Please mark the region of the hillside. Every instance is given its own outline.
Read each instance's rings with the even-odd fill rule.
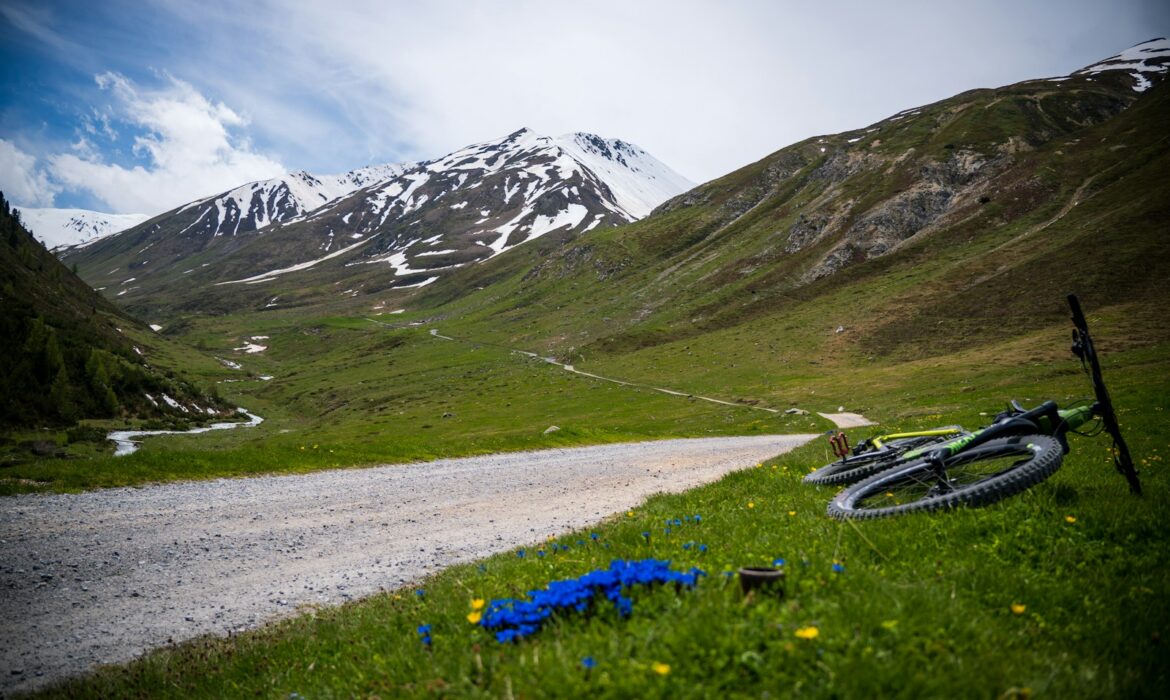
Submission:
[[[819,360],[883,356],[905,359],[957,351],[972,343],[998,342],[1062,318],[1061,295],[1075,290],[1098,305],[1134,305],[1149,309],[1166,301],[1170,258],[1160,227],[1169,204],[1167,143],[1160,127],[1170,116],[1162,72],[1086,71],[1071,76],[974,91],[900,113],[855,131],[808,139],[662,204],[649,218],[619,229],[588,234],[540,258],[534,255],[464,270],[423,291],[414,304],[472,326],[477,336],[534,348],[571,361],[613,359],[614,367],[630,362],[629,354],[667,346],[676,353],[693,338],[708,337],[717,355],[715,335],[748,328],[755,341],[797,339]],[[784,355],[741,351],[757,366],[778,366]]]
[[[6,397],[0,409],[0,430],[46,426],[67,426],[82,418],[188,418],[196,412],[205,416],[226,413],[228,408],[220,399],[205,394],[179,375],[152,368],[145,360],[146,351],[127,335],[151,333],[91,289],[32,237],[0,194],[0,268],[3,286],[0,296],[0,350],[6,359],[0,374],[0,395]]]

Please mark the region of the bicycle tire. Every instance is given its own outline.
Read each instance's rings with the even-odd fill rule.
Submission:
[[[821,485],[840,485],[849,484],[893,467],[900,461],[901,455],[910,450],[947,439],[954,436],[929,436],[905,438],[889,442],[882,449],[844,458],[825,465],[805,475],[802,480],[804,483]]]
[[[893,516],[907,513],[989,505],[1021,492],[1046,479],[1061,466],[1064,451],[1057,439],[1044,435],[1025,435],[997,439],[947,458],[944,467],[948,480],[946,489],[941,489],[932,466],[924,460],[918,460],[881,472],[842,490],[828,504],[828,515],[836,519],[868,519]]]

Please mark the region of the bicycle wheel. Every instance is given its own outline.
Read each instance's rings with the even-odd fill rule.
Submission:
[[[991,504],[1022,491],[1046,479],[1060,467],[1064,452],[1056,439],[1042,435],[1027,435],[993,440],[948,458],[944,463],[946,478],[942,483],[929,463],[917,460],[878,474],[842,490],[829,503],[828,514],[837,519],[864,519],[892,516],[915,511],[930,511],[966,506],[977,507]]]
[[[881,449],[845,458],[825,465],[804,476],[803,483],[828,485],[853,483],[871,475],[893,467],[900,459],[902,454],[910,450],[947,439],[954,436],[925,436],[899,439],[887,443]]]

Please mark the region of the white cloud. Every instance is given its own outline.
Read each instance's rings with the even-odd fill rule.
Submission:
[[[247,120],[222,102],[213,103],[184,81],[166,75],[164,87],[153,90],[141,89],[122,75],[104,72],[95,78],[99,87],[112,93],[116,118],[142,132],[134,138],[133,153],[145,163],[129,167],[104,161],[88,143],[80,141],[74,153],[60,153],[47,157],[52,177],[65,188],[90,192],[114,212],[158,213],[193,200],[229,189],[249,181],[277,176],[286,170],[279,162],[255,151],[247,139],[233,134],[233,130],[248,125]],[[109,122],[102,120],[102,129],[110,129]]]
[[[43,170],[37,167],[35,157],[23,151],[13,143],[4,139],[0,139],[0,189],[8,200],[19,206],[32,207],[41,207],[52,206],[55,194],[61,189],[50,182]]]

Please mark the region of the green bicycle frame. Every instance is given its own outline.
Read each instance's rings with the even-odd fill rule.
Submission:
[[[896,433],[883,435],[872,438],[870,442],[875,449],[881,449],[887,441],[905,438],[942,436],[949,435],[959,435],[964,433],[963,428],[956,426],[924,430],[918,430],[900,433]]]
[[[1011,417],[969,434],[961,435],[952,440],[908,451],[900,457],[903,462],[945,450],[948,457],[957,454],[975,442],[982,443],[996,437],[1036,433],[1048,435],[1058,438],[1067,451],[1065,434],[1092,420],[1097,415],[1097,404],[1079,406],[1069,409],[1055,409],[1055,404],[1047,401],[1044,405],[1020,415]],[[1053,414],[1057,419],[1054,425]]]

